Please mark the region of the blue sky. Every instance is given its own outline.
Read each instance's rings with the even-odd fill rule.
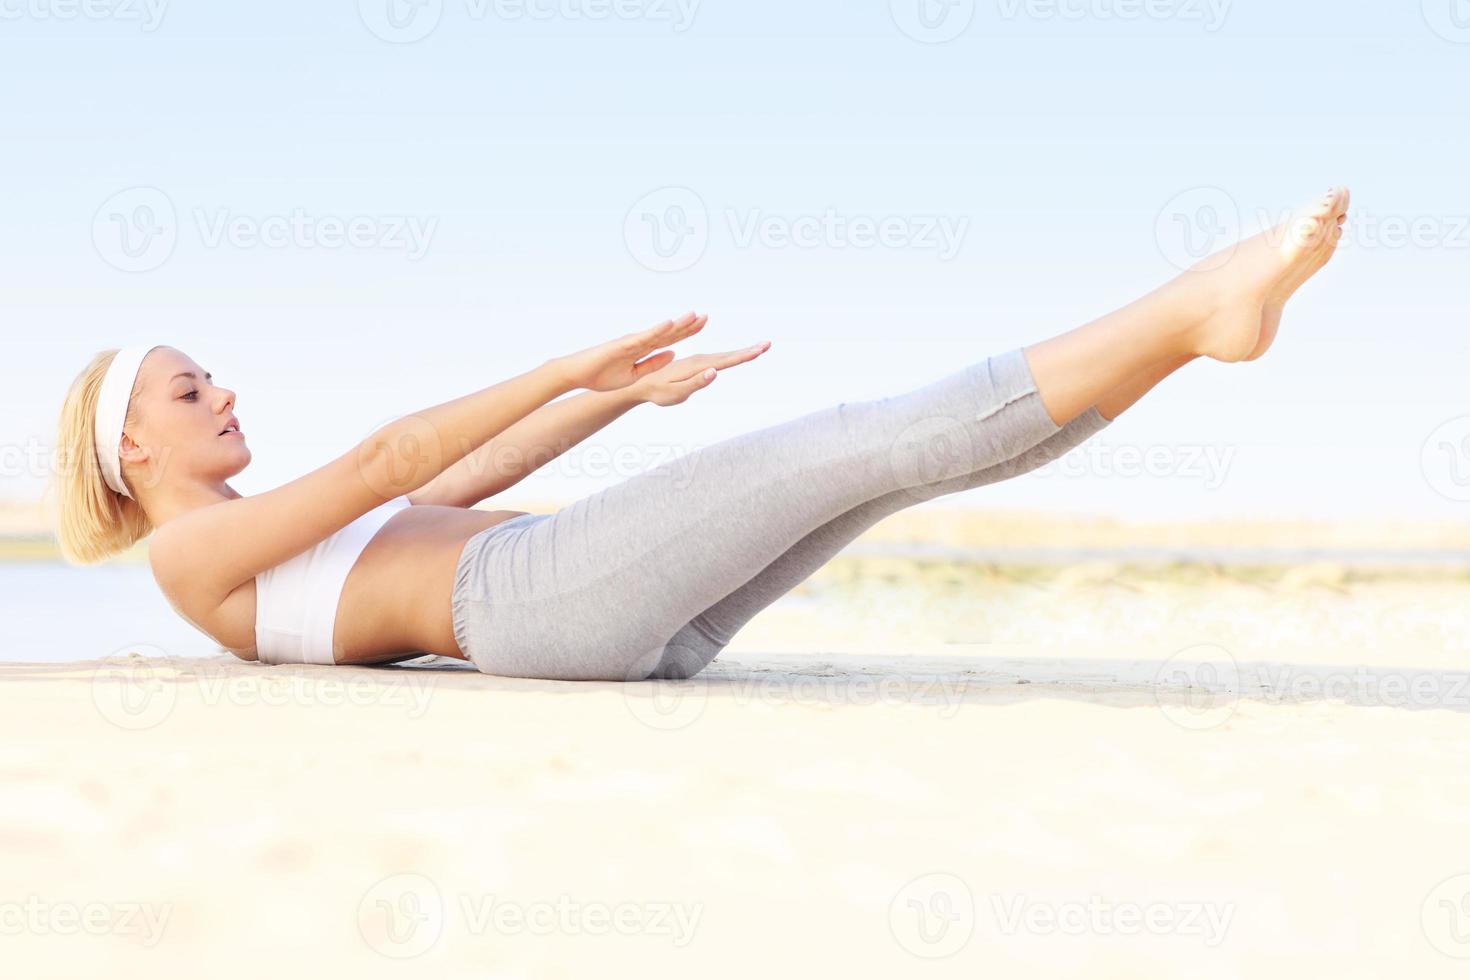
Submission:
[[[506,497],[580,496],[675,454],[847,399],[893,393],[1104,314],[1170,277],[1193,245],[1254,226],[1338,182],[1354,188],[1356,214],[1342,255],[1292,303],[1278,347],[1254,365],[1193,364],[1062,468],[942,502],[1133,516],[1460,516],[1470,504],[1470,437],[1465,298],[1470,276],[1469,124],[1470,1],[1220,0],[878,0],[792,4],[757,0],[341,0],[308,8],[276,0],[228,7],[185,0],[0,0],[0,80],[7,93],[0,171],[9,207],[0,234],[7,358],[0,497],[34,498],[42,484],[33,449],[49,444],[63,389],[94,351],[133,342],[167,343],[184,349],[235,390],[255,461],[233,484],[244,494],[269,489],[341,453],[384,420],[496,383],[543,361],[697,307],[713,315],[702,336],[679,352],[773,341],[772,350],[677,408],[640,407]]]

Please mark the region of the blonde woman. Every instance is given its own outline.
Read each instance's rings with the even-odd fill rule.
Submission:
[[[708,664],[750,618],[803,580],[876,521],[914,503],[1020,475],[1057,457],[1101,429],[1180,366],[1199,356],[1235,363],[1260,357],[1274,340],[1285,302],[1333,255],[1350,202],[1346,188],[1334,188],[1283,225],[1222,252],[1120,310],[1064,334],[977,361],[913,391],[828,407],[784,423],[723,440],[547,514],[471,509],[639,403],[676,405],[710,384],[720,370],[752,361],[770,345],[676,359],[668,347],[700,332],[708,318],[691,314],[543,364],[521,375],[385,425],[345,454],[278,489],[243,497],[227,484],[251,461],[234,394],[179,349],[142,345],[97,354],[66,395],[59,433],[58,538],[65,557],[76,564],[101,561],[151,534],[148,557],[156,581],[177,613],[241,658],[269,663],[375,664],[431,653],[467,660],[487,674],[574,680],[632,680],[688,677]],[[537,463],[507,471],[492,464],[507,455]]]

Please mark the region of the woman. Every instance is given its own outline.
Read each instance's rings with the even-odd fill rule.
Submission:
[[[384,425],[348,453],[277,489],[244,498],[226,483],[252,459],[233,412],[236,397],[178,349],[140,346],[100,353],[75,381],[64,403],[58,445],[73,464],[60,470],[58,538],[72,563],[100,561],[153,532],[148,555],[155,579],[177,612],[241,658],[275,663],[374,664],[430,653],[467,660],[487,674],[574,680],[628,680],[689,677],[710,662],[744,624],[882,518],[914,503],[1020,475],[1056,458],[1101,429],[1184,363],[1201,356],[1232,362],[1258,358],[1271,346],[1287,299],[1331,258],[1342,233],[1350,195],[1336,187],[1281,226],[1211,257],[1126,308],[1044,342],[984,359],[911,392],[838,405],[712,445],[547,514],[469,509],[641,402],[674,405],[710,383],[719,370],[753,360],[770,345],[676,360],[666,347],[698,333],[707,318],[692,314],[544,364],[515,378]],[[509,454],[540,461],[499,472],[490,463]],[[546,404],[577,388],[588,393]]]

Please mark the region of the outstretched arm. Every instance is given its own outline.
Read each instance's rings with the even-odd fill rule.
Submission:
[[[752,360],[769,348],[769,341],[737,351],[692,356],[670,363],[626,387],[615,391],[588,391],[540,407],[442,473],[439,477],[409,496],[412,503],[468,507],[501,492],[580,443],[634,407],[645,402],[666,406],[680,404],[703,385],[698,383],[701,373],[712,367],[717,371]]]
[[[191,588],[221,602],[256,575],[295,556],[390,499],[415,492],[476,448],[551,400],[579,387],[608,392],[633,384],[673,358],[671,350],[645,356],[698,330],[693,315],[550,361],[514,378],[386,424],[337,459],[277,489],[191,510],[156,528],[149,553],[154,569],[168,568]]]
[[[611,391],[587,391],[543,405],[447,469],[429,483],[408,495],[413,504],[470,507],[507,489],[600,430],[644,400],[630,387]]]
[[[484,441],[540,406],[571,389],[572,383],[553,361],[513,378],[387,424],[332,462],[276,489],[191,510],[156,528],[149,547],[153,569],[169,568],[181,585],[221,602],[250,578],[297,555],[389,499],[414,491],[464,456],[466,446]]]

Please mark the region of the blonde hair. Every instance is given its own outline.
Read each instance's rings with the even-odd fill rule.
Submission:
[[[95,447],[96,409],[102,382],[119,349],[98,352],[74,380],[65,397],[60,414],[55,445],[57,459],[46,495],[52,499],[56,537],[64,559],[73,564],[95,564],[128,550],[154,529],[138,501],[112,490],[105,481]],[[135,410],[130,401],[127,416],[128,423],[135,422]]]

